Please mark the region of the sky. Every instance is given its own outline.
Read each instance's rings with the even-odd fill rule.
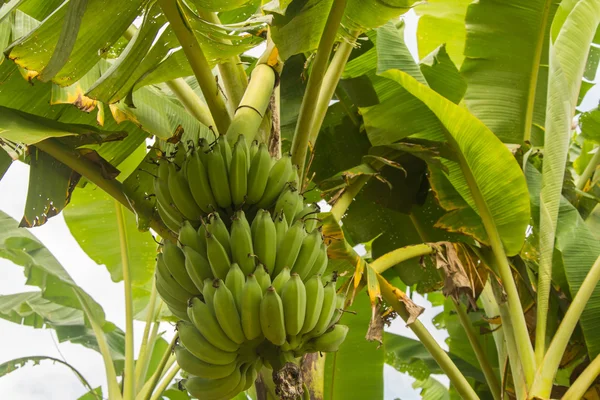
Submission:
[[[103,306],[107,319],[117,324],[121,329],[125,328],[123,284],[112,282],[106,268],[93,262],[83,251],[70,233],[61,214],[50,219],[45,225],[30,230],[56,257],[81,287]],[[53,330],[35,329],[0,320],[0,363],[19,357],[34,355],[44,355],[63,359],[76,367],[94,387],[105,385],[104,367],[99,353],[81,346],[68,343],[58,344]],[[72,372],[63,366],[46,363],[39,366],[22,368],[0,379],[0,391],[4,399],[35,400],[55,400],[76,399],[85,393],[85,389]],[[15,161],[0,183],[0,209],[19,221],[22,216],[27,192],[28,166]],[[400,373],[387,365],[384,370],[385,386],[385,400],[401,399],[405,400],[420,399],[419,393],[410,387],[414,381],[410,376]],[[4,295],[37,289],[25,286],[25,279],[22,268],[0,258],[0,294]],[[420,319],[430,331],[443,348],[448,349],[445,341],[447,333],[434,327],[430,320],[441,311],[441,307],[434,307],[422,297],[415,294],[414,301],[427,309]],[[406,19],[405,40],[414,58],[417,59],[416,32],[417,18],[411,10]],[[402,320],[397,320],[387,329],[391,332],[415,338]],[[600,88],[596,85],[588,94],[583,109],[590,109],[597,106]],[[134,324],[135,344],[139,346],[144,326],[140,321]],[[173,325],[163,323],[160,329],[164,334],[165,339],[170,340],[174,332]],[[443,376],[435,376],[447,386],[449,381]]]

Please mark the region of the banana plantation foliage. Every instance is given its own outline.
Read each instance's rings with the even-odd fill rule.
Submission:
[[[597,399],[600,395],[600,116],[594,87],[600,58],[600,1],[596,0],[147,0],[2,0],[0,12],[0,180],[14,162],[28,164],[29,178],[26,202],[20,222],[0,211],[0,256],[23,268],[29,291],[0,296],[0,318],[35,329],[51,329],[60,342],[72,342],[98,352],[104,362],[105,384],[96,388],[69,362],[42,355],[20,357],[0,364],[0,377],[19,369],[52,362],[71,369],[81,383],[81,399],[138,400],[179,399],[325,400],[384,399],[384,364],[415,379],[411,389],[385,376],[385,387],[396,393],[418,392],[423,399]],[[34,234],[36,229],[61,212],[73,237],[92,260],[105,266],[114,282],[123,282],[125,323],[121,328],[107,319],[101,304],[83,290]],[[432,322],[449,334],[444,346],[421,321],[424,308],[413,301],[415,293],[441,311]],[[412,331],[414,339],[389,332],[386,328],[397,318]],[[134,321],[142,321],[143,333],[134,335]],[[445,374],[450,387],[435,377]],[[13,195],[5,184],[2,196]]]

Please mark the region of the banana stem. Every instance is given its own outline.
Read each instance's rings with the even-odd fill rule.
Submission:
[[[586,306],[600,279],[600,255],[589,271],[582,283],[558,328],[556,333],[552,340],[543,360],[536,374],[535,379],[530,392],[530,396],[537,396],[540,398],[548,398],[552,389],[553,381],[570,338]]]
[[[157,400],[161,398],[163,393],[179,371],[180,367],[178,365],[174,365],[164,377],[161,382],[154,391],[150,400]]]
[[[78,153],[70,149],[55,139],[49,138],[36,144],[37,148],[45,152],[83,176],[96,185],[132,212],[136,212],[128,200],[127,195],[122,184],[115,179],[105,178],[101,170],[94,163],[83,157]],[[175,242],[175,238],[170,230],[158,219],[152,217],[150,225],[151,228],[162,237]]]
[[[331,213],[335,220],[339,222],[342,218],[346,212],[352,202],[354,198],[360,191],[370,178],[370,176],[366,175],[361,175],[351,184],[347,187],[344,192],[335,203],[331,209]]]
[[[304,174],[304,169],[311,131],[313,123],[313,118],[318,101],[319,94],[329,59],[344,12],[346,4],[346,0],[334,0],[326,22],[325,28],[321,37],[300,109],[291,149],[293,164],[298,166],[301,180]]]
[[[317,104],[315,108],[313,120],[311,125],[309,141],[314,147],[328,108],[349,57],[353,48],[353,44],[346,41],[342,41],[336,51],[328,68],[324,77],[321,89],[319,93]],[[360,34],[359,30],[350,32],[351,37],[355,40]]]
[[[589,388],[600,374],[600,355],[598,355],[585,369],[581,374],[570,387],[565,394],[561,400],[576,400],[583,399],[585,394]]]
[[[431,254],[435,252],[434,248],[427,244],[420,244],[416,245],[413,245],[402,247],[387,253],[374,260],[370,265],[374,271],[381,274],[388,269],[402,262],[412,258],[419,257]]]
[[[155,318],[157,291],[155,285],[154,278],[153,276],[151,286],[151,291],[148,309],[146,317],[145,326],[140,350],[136,364],[135,372],[136,392],[139,392],[145,381],[145,377],[147,370],[154,343],[150,339],[150,328]]]
[[[164,370],[170,367],[175,361],[175,357],[172,357],[172,352],[177,342],[178,338],[178,333],[176,333],[173,338],[163,355],[155,371],[152,376],[139,393],[136,398],[136,400],[149,400],[158,382],[163,374]]]
[[[265,64],[261,64],[256,66],[252,73],[250,82],[237,110],[230,126],[227,132],[227,137],[230,142],[235,142],[240,134],[243,134],[248,142],[254,140],[269,104],[275,83],[275,71],[269,66]]]
[[[182,78],[178,78],[176,79],[165,82],[166,84],[188,112],[201,123],[207,126],[212,127],[216,125],[208,107]]]
[[[417,318],[416,320],[407,326],[409,327],[432,356],[448,377],[451,382],[463,399],[472,400],[478,400],[479,398],[464,376],[453,362],[448,355],[439,345],[429,332]],[[408,321],[410,317],[409,313],[394,293],[393,288],[386,279],[377,272],[377,277],[379,282],[382,296],[385,302],[393,308],[404,321]]]
[[[133,309],[132,286],[129,259],[128,241],[122,204],[115,200],[115,209],[116,213],[120,247],[122,270],[125,295],[125,314],[126,318],[125,335],[125,356],[124,385],[123,396],[125,400],[129,400],[134,398],[135,381],[135,374],[133,318]]]
[[[582,174],[578,179],[576,184],[576,188],[580,190],[584,190],[583,189],[588,180],[592,177],[593,173],[596,169],[600,163],[600,147],[596,147],[596,152],[590,160],[588,164]]]
[[[231,121],[231,118],[207,60],[191,28],[186,20],[184,20],[184,12],[179,7],[177,0],[158,0],[159,3],[169,23],[179,41],[197,80],[216,124],[216,127],[220,133],[226,132]]]

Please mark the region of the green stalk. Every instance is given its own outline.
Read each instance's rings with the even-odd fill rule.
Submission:
[[[583,190],[587,182],[592,176],[597,167],[600,162],[600,147],[596,147],[596,152],[590,160],[588,164],[582,174],[578,179],[576,185],[576,189]]]
[[[102,171],[97,165],[73,151],[55,139],[50,138],[43,141],[36,143],[36,147],[48,154],[86,178],[128,209],[135,213],[135,210],[129,202],[127,196],[121,183],[115,179],[111,179],[105,178]],[[175,239],[172,233],[159,219],[153,218],[149,226],[162,237],[168,240],[174,241]]]
[[[275,71],[269,66],[265,64],[261,64],[256,66],[252,73],[251,79],[247,89],[243,97],[227,132],[229,142],[235,142],[240,134],[243,134],[248,142],[254,140],[269,104],[275,83]]]
[[[583,398],[586,392],[600,374],[600,355],[598,355],[585,369],[581,374],[570,387],[562,398],[562,400],[578,400]]]
[[[182,78],[179,78],[165,82],[166,84],[188,112],[201,123],[207,126],[215,126],[215,122],[208,107]]]
[[[420,341],[432,356],[450,380],[452,384],[463,399],[472,400],[480,399],[479,398],[464,376],[453,362],[448,355],[440,346],[418,319],[407,326],[413,331]],[[380,274],[377,274],[383,299],[387,303],[393,308],[404,321],[408,321],[410,314],[394,293],[393,288]]]
[[[427,244],[420,244],[416,245],[413,245],[402,247],[387,253],[374,260],[370,265],[374,271],[381,274],[388,269],[402,262],[412,258],[419,257],[431,254],[435,252],[434,248]]]
[[[134,399],[135,379],[134,340],[133,331],[133,309],[132,286],[129,261],[128,241],[122,206],[119,202],[115,200],[115,205],[119,238],[123,279],[125,295],[125,315],[126,319],[125,330],[125,354],[124,385],[123,396],[125,400]]]
[[[123,399],[120,386],[118,381],[113,361],[103,328],[98,323],[95,317],[91,312],[84,298],[83,298],[75,291],[76,295],[82,306],[83,310],[89,321],[97,341],[99,350],[102,356],[105,368],[108,390],[108,398],[111,400],[121,400]]]
[[[184,18],[184,14],[178,5],[177,0],[158,0],[159,3],[164,13],[180,43],[197,80],[216,124],[218,131],[222,133],[227,131],[231,118],[207,60],[195,36],[188,23]]]
[[[532,344],[529,338],[529,333],[526,325],[525,316],[520,300],[518,292],[502,242],[494,221],[486,202],[478,187],[476,180],[462,152],[457,151],[456,154],[460,166],[467,183],[489,239],[489,241],[503,286],[506,292],[508,305],[510,313],[507,317],[511,319],[511,325],[514,330],[514,336],[525,376],[528,386],[533,383],[536,367],[536,362]],[[460,148],[453,136],[448,134],[446,137],[452,148],[456,149]]]
[[[493,370],[487,356],[484,351],[474,331],[470,320],[466,311],[458,301],[453,298],[453,303],[455,306],[457,313],[465,331],[468,339],[480,365],[493,397],[496,400],[501,400],[501,387],[496,374]]]
[[[362,175],[357,177],[355,181],[346,188],[344,192],[339,198],[333,206],[331,210],[331,213],[336,221],[340,221],[357,194],[359,193],[363,186],[367,183],[371,176],[366,175]]]
[[[309,141],[314,147],[328,108],[349,57],[353,48],[352,44],[346,41],[342,41],[338,47],[327,70],[322,83],[314,113],[312,124],[310,130]],[[354,40],[359,36],[360,31],[356,30],[349,33]]]
[[[155,389],[150,400],[158,400],[162,398],[162,394],[179,371],[180,367],[178,365],[174,365],[170,370],[164,377],[160,384]]]
[[[136,400],[149,400],[158,382],[162,376],[165,369],[167,369],[175,362],[175,358],[172,354],[173,349],[176,344],[179,337],[177,332],[173,338],[169,345],[165,351],[158,365],[151,378],[146,383],[136,397]]]
[[[527,397],[527,386],[522,366],[519,360],[519,355],[517,346],[517,342],[514,336],[514,330],[510,316],[510,312],[506,303],[501,303],[499,306],[500,315],[502,323],[502,328],[506,342],[508,357],[513,378],[513,382],[516,394],[517,400],[525,400]]]
[[[237,108],[241,100],[248,85],[247,77],[239,56],[230,57],[227,62],[218,64],[219,72],[222,79],[223,86],[229,102],[233,109]],[[200,8],[198,8],[198,13],[201,18],[215,25],[221,25],[221,22],[216,12],[207,12]],[[223,39],[219,39],[218,41],[225,44],[231,44],[231,41]]]
[[[492,291],[491,285],[488,280],[484,286],[483,290],[480,296],[480,299],[486,315],[490,317],[495,317],[500,315],[500,310]],[[507,354],[506,355],[504,332],[501,325],[490,323],[489,326],[492,333],[497,351],[500,371],[503,372],[504,368],[502,368],[506,360]],[[503,375],[502,377],[503,381],[505,378]]]
[[[150,328],[155,318],[155,314],[157,291],[153,277],[151,285],[152,288],[149,303],[149,309],[146,318],[144,331],[140,350],[136,364],[135,372],[136,392],[139,392],[144,383],[147,370],[154,342],[150,341]]]
[[[318,101],[319,94],[327,65],[336,37],[337,32],[341,22],[346,4],[346,0],[334,0],[324,28],[309,77],[305,93],[300,109],[291,149],[293,164],[297,165],[299,169],[299,173],[302,179],[304,173],[304,169],[309,141],[310,136],[313,123],[313,118]]]
[[[587,303],[600,279],[600,255],[589,271],[581,286],[574,297],[572,302],[559,326],[557,331],[552,340],[543,360],[536,374],[534,383],[531,389],[530,396],[537,396],[541,398],[548,398],[552,389],[554,379],[563,355],[567,347],[570,338],[576,326]]]

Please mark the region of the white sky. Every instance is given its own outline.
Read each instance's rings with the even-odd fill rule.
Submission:
[[[123,285],[113,283],[105,267],[94,263],[83,251],[71,235],[62,216],[58,215],[49,220],[46,224],[31,231],[58,259],[78,284],[103,306],[107,318],[124,330]],[[58,344],[53,330],[37,330],[0,320],[0,363],[15,358],[30,355],[45,355],[64,359],[76,367],[94,387],[105,384],[104,367],[99,353],[78,345],[68,343]],[[23,368],[0,379],[0,391],[3,399],[36,400],[55,400],[76,399],[85,393],[85,389],[70,370],[63,366],[46,363],[41,366]],[[0,209],[19,221],[22,216],[27,192],[28,166],[21,163],[14,163],[0,183]],[[414,379],[386,365],[384,372],[385,380],[385,400],[399,398],[403,400],[420,399],[418,392],[411,387]],[[10,294],[36,289],[24,285],[25,279],[21,268],[4,259],[0,259],[0,294]],[[441,311],[441,307],[432,308],[430,302],[415,294],[415,301],[427,309],[420,319],[432,333],[444,349],[448,349],[445,343],[447,332],[436,329],[430,320]],[[416,60],[416,17],[412,11],[406,19],[406,42]],[[588,94],[583,108],[590,109],[598,104],[600,88],[596,85]],[[401,320],[396,320],[390,328],[391,332],[416,338]],[[135,344],[139,346],[144,326],[142,322],[135,322]],[[173,327],[164,323],[161,327],[169,341],[173,334]],[[440,381],[448,385],[446,376],[437,377]]]

